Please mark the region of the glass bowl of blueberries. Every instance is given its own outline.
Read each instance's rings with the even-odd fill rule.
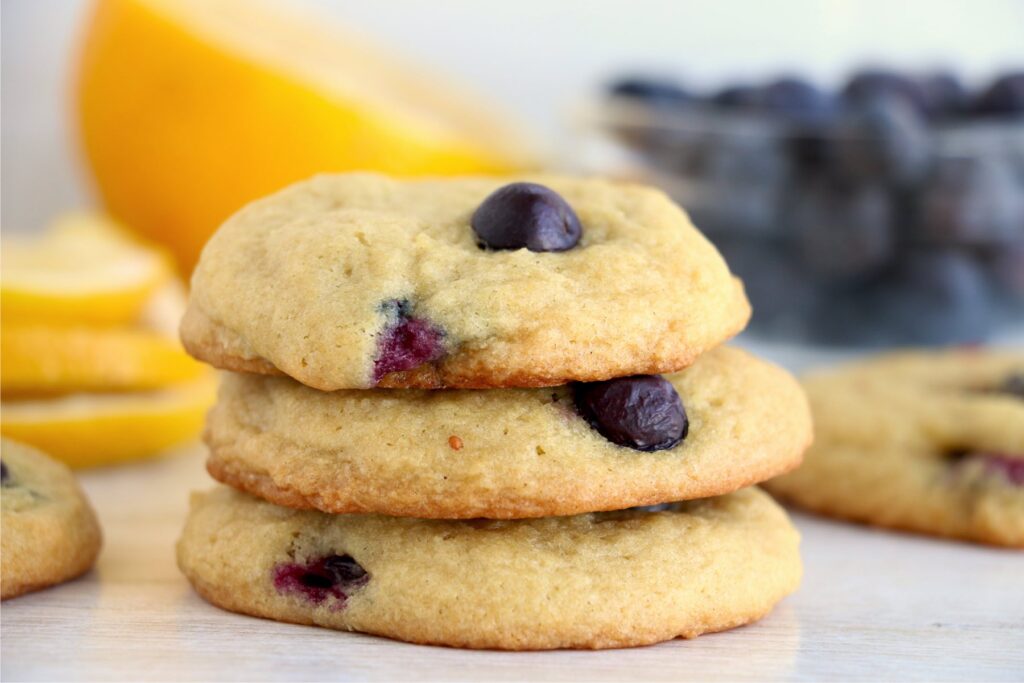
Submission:
[[[645,77],[625,77],[610,83],[593,114],[598,131],[628,153],[646,179],[664,187],[681,204],[744,280],[755,311],[750,330],[759,336],[818,344],[855,347],[978,343],[1002,331],[1024,329],[1024,71],[1002,74],[978,88],[969,88],[953,73],[906,74],[883,68],[856,70],[839,89],[827,90],[792,75],[753,85],[733,85],[711,93],[694,93],[673,80]]]

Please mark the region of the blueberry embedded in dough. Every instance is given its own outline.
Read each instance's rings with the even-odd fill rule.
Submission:
[[[3,461],[0,461],[0,485],[8,485],[10,477],[9,471],[6,465]]]
[[[284,594],[299,594],[315,605],[320,605],[330,597],[335,599],[333,606],[336,610],[343,608],[348,597],[368,583],[371,577],[360,564],[349,555],[339,555],[335,554],[315,559],[303,564],[295,562],[278,564],[273,571],[273,583],[278,592]]]
[[[488,196],[476,210],[471,219],[471,225],[477,237],[477,243],[482,249],[509,250],[525,248],[534,252],[557,252],[569,250],[577,245],[582,234],[582,227],[576,213],[561,195],[540,184],[524,182],[518,182],[503,186]]]
[[[388,373],[410,370],[424,364],[438,360],[446,354],[444,331],[424,318],[413,316],[413,304],[407,300],[390,300],[381,305],[381,309],[387,316],[387,322],[384,329],[379,336],[377,356],[374,361],[373,380],[375,385]]]
[[[656,451],[672,448],[681,443],[688,433],[688,420],[682,401],[673,385],[663,377],[655,375],[640,375],[597,382],[576,384],[573,389],[577,410],[600,434],[615,444],[643,451]]]

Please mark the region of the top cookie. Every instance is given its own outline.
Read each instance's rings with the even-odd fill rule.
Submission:
[[[319,390],[379,387],[468,388],[548,386],[635,374],[677,371],[743,328],[751,312],[741,286],[716,250],[662,192],[646,187],[591,180],[545,177],[532,179],[558,195],[530,192],[487,198],[513,180],[479,178],[401,181],[370,174],[318,176],[248,205],[226,222],[208,242],[193,277],[191,300],[180,330],[185,346],[195,356],[220,368],[265,374],[285,374]]]

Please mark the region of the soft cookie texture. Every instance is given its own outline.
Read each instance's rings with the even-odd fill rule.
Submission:
[[[209,471],[219,480],[281,505],[339,513],[356,512],[434,518],[523,518],[625,508],[727,493],[795,468],[811,437],[810,414],[801,388],[787,372],[736,349],[719,346],[684,371],[666,376],[678,391],[690,420],[687,437],[675,447],[651,452],[616,445],[594,429],[575,407],[572,388],[436,391],[390,390],[318,392],[286,378],[226,375],[217,405],[210,414],[205,437],[210,448]]]
[[[642,186],[552,176],[525,179],[548,186],[567,201],[583,226],[579,244],[565,251],[493,250],[480,247],[470,221],[478,206],[495,190],[518,179],[397,180],[370,174],[318,176],[248,205],[227,221],[208,242],[193,277],[190,303],[181,328],[183,342],[192,355],[223,369],[264,374],[284,374],[320,390],[378,387],[427,388],[469,388],[549,386],[635,374],[676,371],[742,329],[751,313],[740,282],[732,276],[718,252],[662,192]]]
[[[906,352],[888,355],[807,376],[805,383],[815,422],[815,441],[800,469],[765,484],[772,493],[807,508],[833,516],[885,526],[1000,545],[1024,547],[1024,381],[1024,353],[1004,351],[960,350],[941,352]]]
[[[513,649],[598,648],[635,646],[731,628],[763,617],[781,598],[795,590],[800,580],[799,537],[782,510],[765,493],[753,488],[716,498],[677,504],[661,512],[625,511],[519,521],[452,521],[348,515],[289,510],[220,486],[214,492],[192,495],[191,511],[178,546],[178,565],[202,597],[225,609],[276,620],[370,633],[413,642],[475,648]]]
[[[67,467],[32,448],[3,438],[0,442],[0,455],[3,465],[3,481],[0,490],[0,508],[2,512],[2,533],[0,537],[2,577],[0,597],[6,599],[68,580],[84,573],[93,565],[101,546],[101,534],[95,514]]]

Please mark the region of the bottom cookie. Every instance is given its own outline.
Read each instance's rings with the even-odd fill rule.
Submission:
[[[221,608],[274,620],[364,632],[418,643],[509,650],[629,647],[728,629],[757,620],[797,587],[800,579],[799,536],[782,509],[760,490],[751,488],[723,496],[645,509],[512,521],[474,520],[448,521],[361,515],[336,515],[279,507],[223,486],[210,492],[193,494],[190,513],[177,548],[178,565],[202,597]]]
[[[3,438],[0,442],[0,457],[2,463],[2,490],[0,497],[2,536],[0,540],[0,575],[0,598],[5,599],[65,581],[83,574],[93,565],[101,546],[101,533],[94,513],[68,467],[32,448]]]

